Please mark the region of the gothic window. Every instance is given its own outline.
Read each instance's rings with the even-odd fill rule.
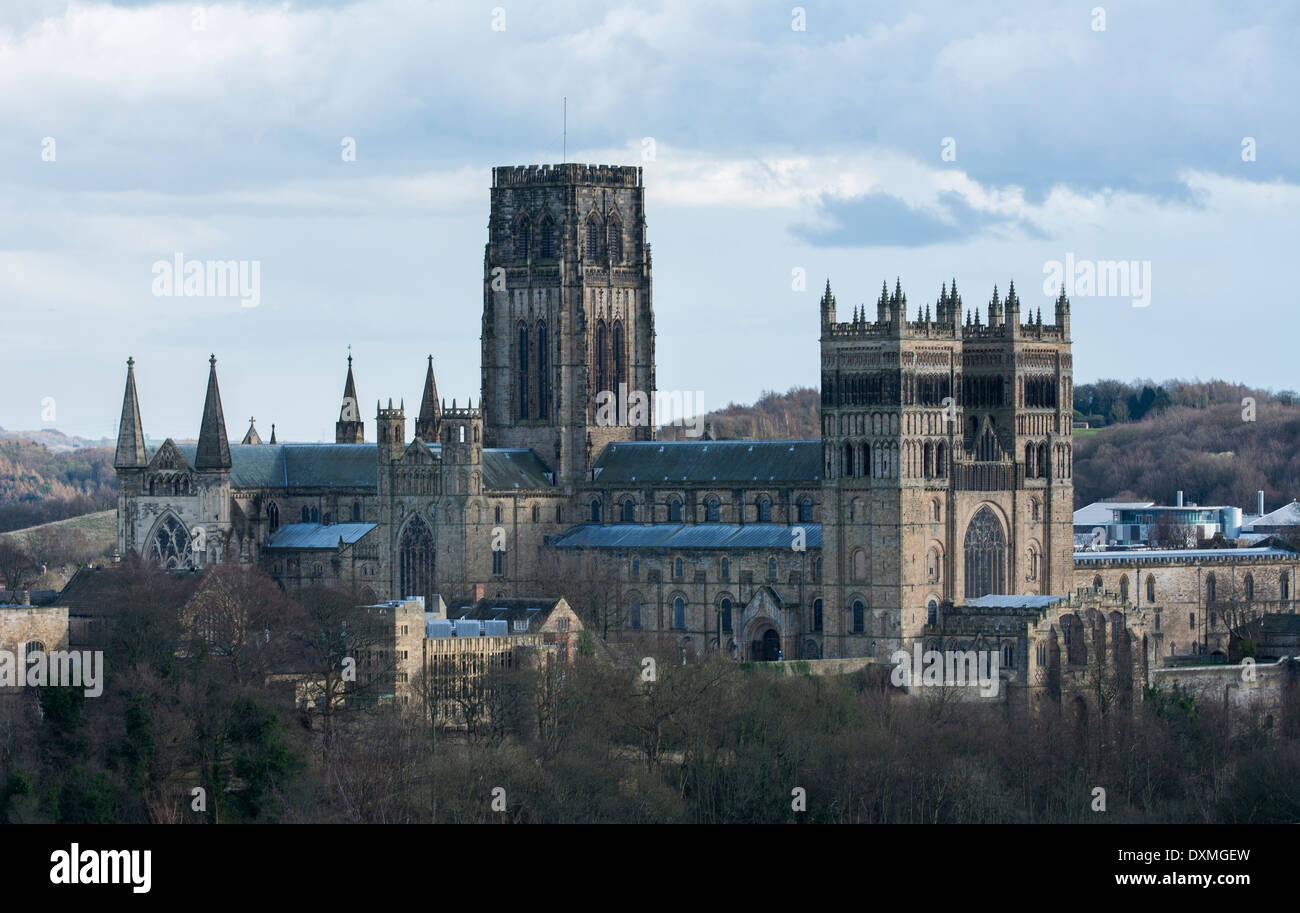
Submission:
[[[528,256],[530,236],[530,224],[526,217],[522,217],[515,225],[514,237],[515,257],[518,260],[526,260]]]
[[[822,559],[819,555],[815,562],[815,579],[819,581],[822,579],[823,568]]]
[[[412,512],[412,518],[403,530],[399,542],[399,573],[401,597],[424,596],[426,606],[432,605],[434,566],[434,540],[431,530],[420,516]]]
[[[531,512],[532,516],[532,522],[535,523],[539,522],[540,514],[540,509],[538,505],[534,505]]]
[[[362,522],[362,506],[360,501],[354,501],[352,505],[352,522]]]
[[[1036,499],[1031,499],[1031,513],[1032,519],[1036,521],[1040,519],[1040,502]]]
[[[927,479],[935,477],[933,445],[927,441],[923,446],[922,451],[922,458],[923,464],[922,469],[923,477]]]
[[[596,523],[601,522],[601,505],[599,500],[593,500],[590,505],[591,522]]]
[[[936,475],[940,478],[946,478],[948,474],[947,455],[947,449],[945,443],[941,442],[936,445]]]
[[[964,554],[965,597],[972,598],[1006,592],[1006,541],[1002,526],[993,511],[986,506],[981,508],[970,522],[965,536]]]
[[[190,532],[174,514],[168,513],[159,523],[150,546],[150,557],[166,569],[188,569],[194,567],[194,557],[192,549]]]
[[[1130,587],[1128,575],[1122,575],[1120,583],[1120,590],[1121,596],[1124,601],[1127,601],[1129,597],[1129,589]]]
[[[641,615],[641,603],[635,599],[630,605],[629,614],[629,627],[633,629],[640,629],[642,624]]]
[[[939,581],[941,573],[941,562],[939,549],[936,547],[932,547],[927,554],[927,578],[928,582],[935,583]]]
[[[1094,591],[1099,592],[1102,590],[1103,585],[1103,581],[1101,575],[1095,575],[1093,579],[1093,587]]]
[[[1243,586],[1245,599],[1248,601],[1252,601],[1255,597],[1253,576],[1248,573],[1245,577]]]
[[[927,608],[927,625],[931,627],[937,626],[937,621],[938,605],[936,600],[931,599],[928,603]]]
[[[502,523],[502,508],[498,505],[494,507],[494,523],[498,525]]]
[[[611,390],[617,394],[620,392],[620,385],[626,382],[623,364],[624,360],[623,341],[623,326],[621,321],[615,321],[612,328],[611,352],[612,356],[611,375]],[[628,420],[620,397],[616,397],[615,402],[617,413],[617,420],[622,423]]]
[[[1028,478],[1035,478],[1037,474],[1035,463],[1036,448],[1031,442],[1025,445],[1025,476]]]
[[[595,351],[596,387],[597,394],[608,391],[606,369],[606,323],[602,320],[597,322],[596,328]]]
[[[1289,579],[1284,571],[1280,576],[1280,599],[1287,602],[1290,598],[1289,591],[1290,590]]]
[[[673,628],[680,630],[686,629],[685,601],[681,596],[674,598],[673,607]]]
[[[504,575],[504,560],[505,554],[504,550],[495,550],[491,553],[493,557],[492,561],[493,565],[492,572],[495,575]]]
[[[938,498],[931,501],[931,514],[930,518],[932,522],[938,522],[941,518],[941,506]]]
[[[845,442],[844,446],[842,475],[847,478],[855,476],[854,455],[854,448],[852,443]]]
[[[549,379],[548,375],[549,369],[548,333],[545,321],[539,321],[537,328],[537,364],[538,418],[545,420],[549,417]]]
[[[867,572],[867,562],[865,552],[860,549],[853,553],[853,579],[858,582],[862,582],[866,580]]]
[[[301,522],[306,523],[310,522],[310,511],[309,507],[304,505],[302,509],[301,516]]]
[[[732,603],[730,599],[724,597],[721,601],[720,605],[721,609],[721,632],[732,632]]]
[[[816,598],[813,603],[812,631],[820,633],[823,629],[823,602],[821,598]]]
[[[273,533],[277,530],[280,524],[278,507],[275,502],[271,502],[268,506],[267,511],[267,515],[269,531]]]
[[[633,556],[631,564],[631,575],[634,579],[639,577],[640,563],[639,556]]]
[[[1146,582],[1146,597],[1149,603],[1153,603],[1156,598],[1156,585],[1153,575],[1148,575]]]
[[[608,224],[607,229],[607,239],[609,258],[616,263],[623,261],[623,243],[621,226],[617,219],[611,219]]]
[[[674,577],[680,579],[683,577],[684,571],[683,559],[679,557],[674,560],[673,568],[674,570]]]
[[[563,523],[563,507],[557,505],[556,510],[556,523]]]
[[[777,578],[777,564],[776,559],[773,557],[768,560],[768,580],[774,580]]]
[[[599,259],[600,227],[599,221],[594,214],[587,220],[586,233],[585,258],[591,261]]]
[[[673,500],[668,503],[668,522],[681,522],[682,514],[682,506],[680,501]]]
[[[804,498],[799,501],[798,512],[799,522],[804,523],[812,522],[812,502],[809,498]]]
[[[766,496],[758,498],[757,505],[758,522],[771,522],[771,502]]]
[[[730,577],[730,567],[729,558],[723,557],[720,564],[720,576],[723,581],[729,581]]]
[[[1014,668],[1014,644],[1010,643],[1005,643],[1002,649],[1002,664],[1004,668]]]
[[[1028,570],[1027,579],[1034,582],[1038,579],[1039,567],[1039,555],[1037,549],[1031,545],[1028,554]]]
[[[555,248],[554,225],[549,215],[544,215],[542,219],[540,228],[541,240],[541,247],[540,256],[544,259],[552,259],[556,257]]]
[[[24,670],[28,663],[28,657],[32,656],[37,653],[46,654],[48,653],[46,646],[42,641],[34,640],[23,644],[21,648],[22,659],[21,660]],[[20,671],[20,676],[26,674]]]
[[[629,523],[634,522],[635,516],[635,503],[631,498],[623,502],[623,521]]]
[[[719,522],[719,501],[715,498],[710,498],[706,503],[706,516],[707,522]]]
[[[1216,581],[1214,573],[1211,573],[1207,576],[1205,589],[1206,595],[1206,600],[1207,604],[1216,602]]]
[[[528,331],[525,325],[520,323],[518,327],[518,345],[517,364],[518,380],[517,399],[518,417],[523,420],[529,417],[528,400]]]
[[[856,600],[852,605],[852,633],[859,634],[864,633],[865,627],[865,608],[864,603],[860,600]]]

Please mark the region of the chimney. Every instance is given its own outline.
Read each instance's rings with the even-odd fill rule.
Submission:
[[[1182,490],[1178,490],[1176,494],[1176,506],[1180,507],[1184,507],[1184,493]]]
[[[1257,493],[1256,513],[1260,516],[1264,516],[1264,491],[1260,489]]]

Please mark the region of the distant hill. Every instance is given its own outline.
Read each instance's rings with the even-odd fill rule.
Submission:
[[[52,452],[61,453],[88,447],[113,447],[115,442],[105,438],[93,440],[67,435],[56,429],[46,429],[23,431],[11,431],[0,428],[0,440],[20,439],[44,445]]]
[[[42,444],[19,438],[0,439],[0,531],[18,529],[111,508],[116,502],[116,476],[112,465],[114,452],[106,447],[83,447],[57,452]]]
[[[720,440],[767,439],[794,440],[820,439],[820,391],[807,387],[795,387],[784,393],[764,391],[758,401],[751,405],[730,404],[725,408],[707,413],[704,420],[711,428],[714,438]],[[686,440],[685,429],[673,426],[663,426],[657,431],[660,440]]]

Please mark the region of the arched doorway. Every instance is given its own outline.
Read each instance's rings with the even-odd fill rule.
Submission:
[[[771,662],[777,661],[781,651],[780,636],[774,628],[769,626],[757,632],[755,638],[751,643],[750,649],[751,659],[755,661]]]

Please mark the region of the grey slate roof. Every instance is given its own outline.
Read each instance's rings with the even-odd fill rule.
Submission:
[[[626,549],[647,548],[677,550],[700,549],[789,549],[794,541],[793,529],[805,529],[805,546],[809,549],[820,549],[822,542],[822,524],[807,523],[794,525],[761,523],[741,525],[708,523],[695,525],[665,524],[629,524],[608,525],[584,524],[572,527],[552,541],[556,548],[595,548]]]
[[[317,523],[296,523],[280,526],[263,547],[267,549],[329,549],[337,547],[341,539],[344,544],[353,544],[378,526],[374,523],[338,523],[325,525]]]
[[[820,441],[664,441],[608,444],[603,450],[594,467],[596,482],[603,484],[642,484],[671,482],[722,483],[788,483],[818,484],[820,480],[822,446]]]
[[[272,445],[230,445],[231,461],[231,485],[235,488],[336,488],[377,489],[377,450],[374,444],[289,443]],[[185,444],[178,447],[192,466],[195,456],[195,444]]]
[[[553,487],[553,481],[547,476],[552,472],[535,452],[529,449],[483,449],[483,487],[487,489],[532,489]]]
[[[1086,564],[1117,560],[1128,562],[1138,561],[1148,563],[1159,563],[1166,560],[1191,558],[1206,559],[1230,560],[1257,557],[1295,557],[1295,553],[1285,549],[1273,547],[1248,547],[1244,548],[1201,549],[1131,549],[1122,551],[1080,552],[1076,551],[1073,556],[1076,564]]]
[[[485,598],[480,600],[472,607],[448,610],[448,617],[453,620],[461,618],[475,620],[505,620],[511,622],[525,620],[529,621],[529,630],[533,631],[545,624],[550,615],[559,604],[559,599],[554,597],[538,597],[534,598]],[[512,625],[511,633],[516,633]]]
[[[962,603],[962,607],[1019,608],[1046,608],[1064,599],[1064,596],[1044,595],[1007,595],[991,594],[980,597],[968,599]]]

